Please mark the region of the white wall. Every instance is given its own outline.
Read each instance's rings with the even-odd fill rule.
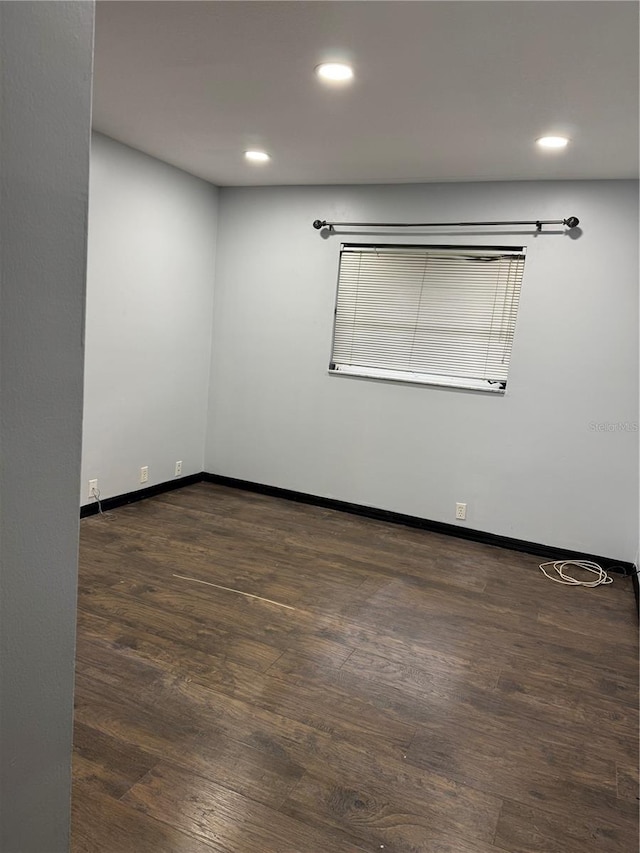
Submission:
[[[217,190],[212,185],[103,136],[94,133],[91,155],[86,335],[85,400],[81,503],[88,503],[88,479],[98,478],[102,498],[118,495],[173,479],[177,460],[183,461],[183,476],[203,470],[217,220]],[[140,466],[149,465],[149,483],[139,484]]]
[[[632,561],[637,549],[638,490],[638,433],[592,430],[591,423],[638,422],[638,332],[637,183],[605,181],[316,188],[230,188],[221,190],[206,467],[207,471],[455,524],[454,502],[468,502],[468,528]],[[315,218],[354,221],[439,221],[558,218],[571,215],[581,218],[583,235],[474,234],[469,231],[407,238],[390,235],[347,236],[346,241],[399,240],[458,243],[527,245],[527,259],[507,396],[492,395],[327,375],[340,236],[323,239],[310,225]]]
[[[94,5],[89,2],[24,3],[0,3],[1,110],[0,205],[0,440],[2,452],[0,483],[0,849],[5,853],[63,853],[69,850],[69,825],[78,531],[77,483],[80,472],[84,307]]]

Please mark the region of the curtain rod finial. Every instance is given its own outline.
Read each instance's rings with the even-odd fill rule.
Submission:
[[[567,227],[571,229],[577,227],[579,223],[579,219],[574,216],[572,216],[564,220],[564,223]]]
[[[313,223],[313,225],[314,229],[319,230],[323,227],[326,226],[326,221],[316,220]]]

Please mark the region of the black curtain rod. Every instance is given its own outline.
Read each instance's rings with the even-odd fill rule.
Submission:
[[[565,225],[571,230],[579,225],[579,220],[575,215],[565,219],[551,220],[519,221],[468,222],[428,223],[372,223],[350,222],[328,222],[324,220],[314,220],[313,227],[317,230],[326,227],[332,230],[337,227],[379,228],[383,227],[400,228],[431,227],[466,227],[489,226],[535,226],[537,231],[541,231],[544,225]]]

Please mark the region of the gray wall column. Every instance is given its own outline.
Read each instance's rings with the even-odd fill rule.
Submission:
[[[0,176],[0,763],[0,850],[4,853],[61,853],[68,850],[77,566],[78,510],[82,415],[83,340],[94,2],[1,2],[0,11],[1,103]]]

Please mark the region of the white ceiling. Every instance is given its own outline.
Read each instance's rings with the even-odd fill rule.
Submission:
[[[219,185],[370,183],[534,179],[625,178],[638,176],[638,2],[537,1],[531,2],[435,1],[417,2],[250,2],[243,0],[201,2],[99,1],[96,27],[94,128]],[[313,73],[314,66],[326,59],[346,59],[354,64],[355,82],[339,89],[324,87]],[[574,141],[562,154],[537,150],[534,138],[549,133],[569,135]],[[257,167],[244,161],[242,151],[257,147],[271,152],[272,162]]]

